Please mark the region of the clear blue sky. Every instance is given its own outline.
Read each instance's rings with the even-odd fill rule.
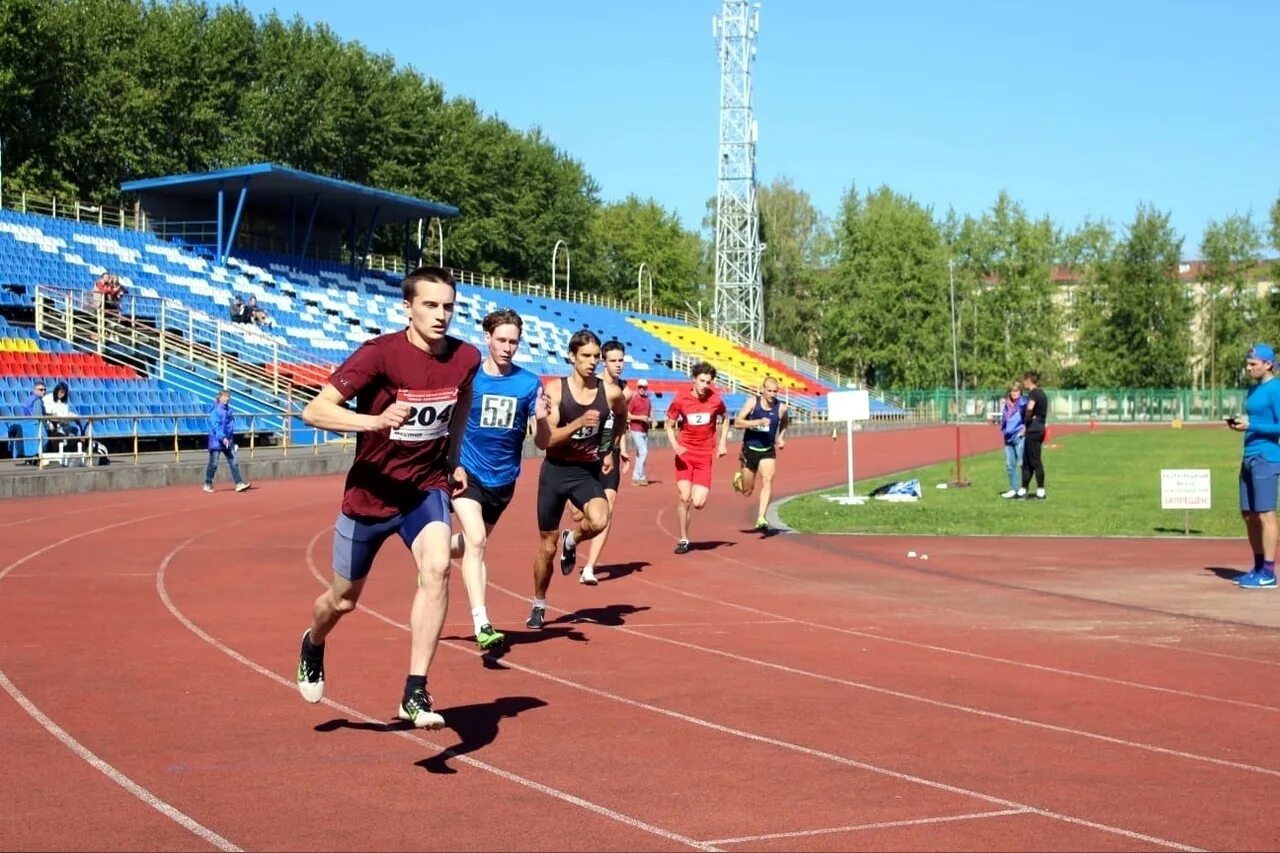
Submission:
[[[1266,0],[1081,0],[1067,4],[989,0],[883,3],[846,0],[763,0],[755,77],[759,180],[788,176],[830,217],[852,183],[863,189],[886,185],[936,209],[980,214],[1004,188],[1031,213],[1070,229],[1091,217],[1126,225],[1141,201],[1170,213],[1189,257],[1196,257],[1205,223],[1247,211],[1262,225],[1280,190],[1280,108],[1276,59],[1280,4]],[[710,25],[719,0],[586,0],[439,2],[435,0],[246,0],[250,11],[325,22],[341,36],[390,55],[522,130],[539,126],[599,182],[604,200],[651,196],[695,229],[716,186],[718,69]]]

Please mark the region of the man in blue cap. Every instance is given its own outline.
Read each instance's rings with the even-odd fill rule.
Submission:
[[[1248,351],[1245,367],[1254,384],[1247,392],[1244,416],[1231,416],[1226,419],[1229,428],[1244,433],[1243,458],[1240,471],[1240,506],[1249,541],[1254,553],[1254,568],[1236,580],[1242,589],[1272,589],[1276,587],[1275,565],[1277,541],[1277,487],[1280,482],[1280,382],[1275,382],[1276,354],[1270,345],[1258,343]]]

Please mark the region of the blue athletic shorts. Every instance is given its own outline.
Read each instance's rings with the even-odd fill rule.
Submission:
[[[336,521],[333,548],[333,567],[336,574],[350,581],[359,581],[366,577],[381,546],[391,534],[398,532],[407,547],[411,547],[420,533],[432,522],[450,523],[450,502],[448,494],[444,490],[435,489],[426,491],[417,504],[386,520],[370,523],[362,522],[341,513]]]
[[[1280,480],[1280,463],[1267,461],[1260,456],[1251,456],[1243,459],[1240,470],[1240,507],[1242,512],[1268,512],[1275,511],[1277,507],[1277,487]]]

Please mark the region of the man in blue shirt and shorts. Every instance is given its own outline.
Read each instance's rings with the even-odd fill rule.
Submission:
[[[499,647],[506,637],[491,626],[485,604],[487,569],[484,559],[488,536],[514,496],[530,419],[535,423],[534,444],[545,451],[550,437],[547,402],[538,376],[516,365],[513,360],[519,346],[523,327],[522,317],[512,309],[500,309],[487,315],[482,323],[488,352],[473,380],[471,406],[459,460],[467,475],[467,489],[452,502],[462,532],[453,536],[453,557],[460,558],[463,579],[468,593],[477,643],[483,652]]]
[[[1280,382],[1275,381],[1276,357],[1274,349],[1266,344],[1256,344],[1250,349],[1246,361],[1246,371],[1255,383],[1247,392],[1244,416],[1233,416],[1225,419],[1229,428],[1244,433],[1243,457],[1240,472],[1240,506],[1249,541],[1254,553],[1254,569],[1236,580],[1242,589],[1272,589],[1276,587],[1275,564],[1277,541],[1277,487],[1280,482]]]

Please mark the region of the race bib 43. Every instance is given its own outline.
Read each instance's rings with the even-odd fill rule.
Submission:
[[[456,389],[444,389],[428,391],[402,389],[397,392],[397,402],[407,404],[410,408],[409,415],[401,426],[390,431],[391,440],[414,442],[438,439],[448,436],[450,422],[457,400]]]

